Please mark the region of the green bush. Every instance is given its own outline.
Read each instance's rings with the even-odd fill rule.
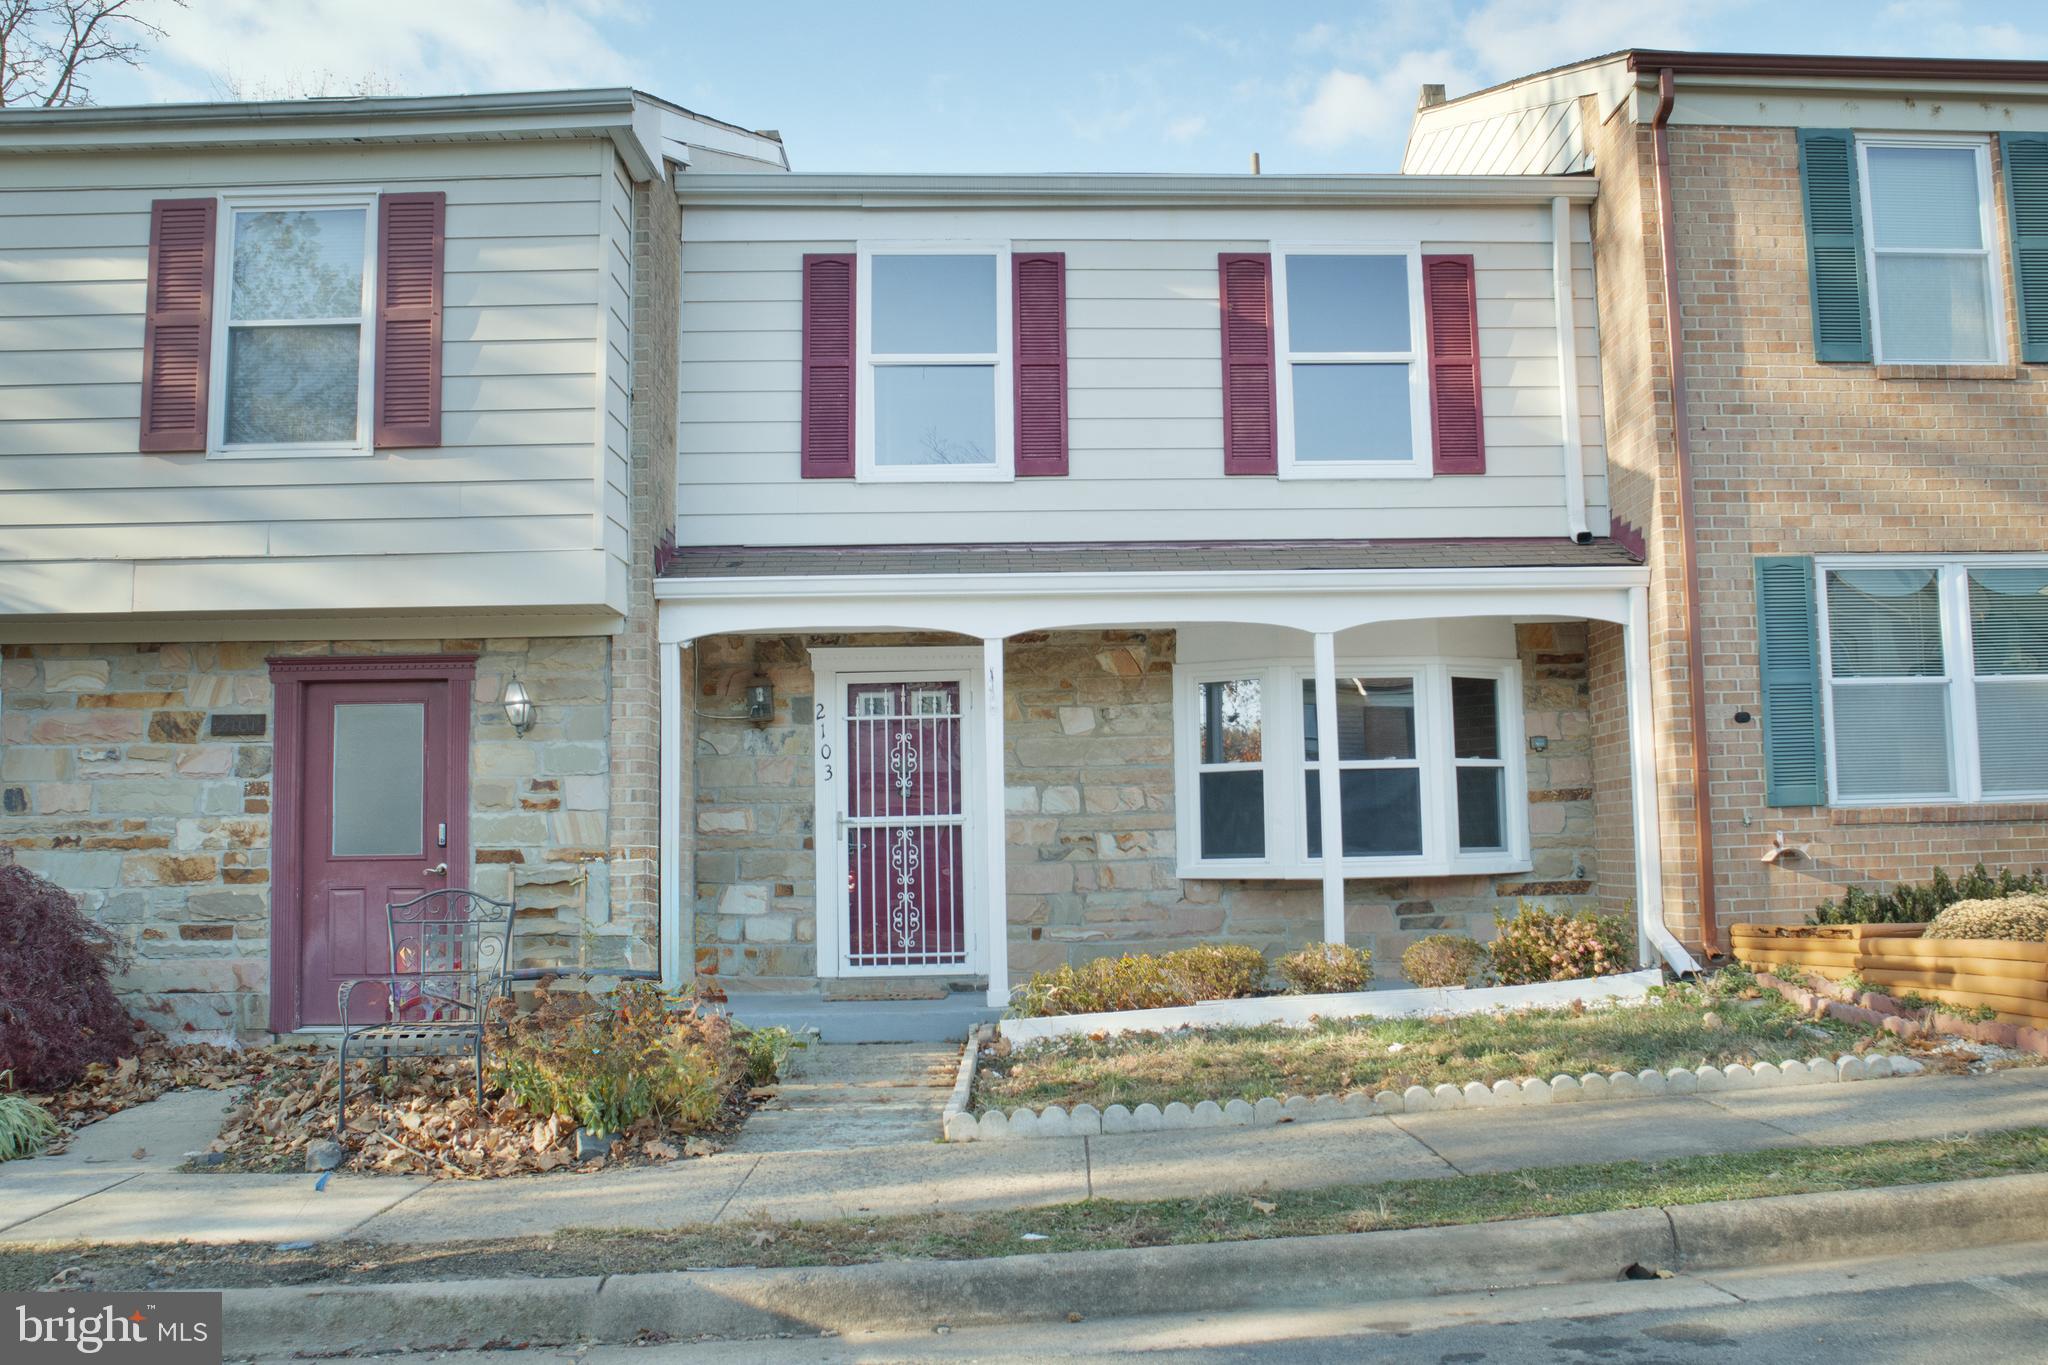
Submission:
[[[1374,977],[1370,951],[1340,943],[1316,942],[1280,958],[1273,966],[1293,994],[1314,994],[1356,992],[1368,989]]]
[[[1959,877],[1952,879],[1945,870],[1936,869],[1927,884],[1903,883],[1876,894],[1862,887],[1848,887],[1840,899],[1821,903],[1808,921],[1814,925],[1925,923],[1933,920],[1941,911],[1958,902],[1996,900],[2048,891],[2048,881],[2039,869],[2023,873],[2006,867],[1993,876],[1981,861]]]
[[[756,1028],[735,1024],[734,1037],[744,1056],[748,1080],[754,1086],[766,1086],[780,1078],[792,1052],[807,1047],[807,1042],[782,1026]]]
[[[2048,941],[2048,895],[2025,894],[1997,899],[1959,901],[1943,909],[1931,922],[1925,936],[1930,939],[1997,939],[2030,942]]]
[[[7,1088],[0,1091],[0,1162],[39,1155],[61,1131],[59,1125],[42,1105],[27,1097],[12,1093],[12,1071],[0,1071],[0,1080]]]
[[[1448,934],[1434,934],[1417,941],[1402,954],[1401,962],[1404,974],[1416,987],[1443,988],[1467,985],[1489,956],[1486,946],[1467,936]]]
[[[1256,995],[1265,987],[1266,962],[1259,950],[1241,945],[1202,945],[1157,956],[1143,954],[1094,959],[1078,968],[1067,965],[1033,975],[1016,993],[1012,1006],[1019,1018],[1159,1008]]]
[[[623,984],[607,998],[543,994],[533,1012],[504,1017],[489,1053],[499,1083],[518,1106],[537,1117],[560,1116],[593,1133],[618,1134],[649,1120],[670,1132],[708,1127],[749,1064],[724,1016],[691,1008],[674,1008],[675,1001],[649,982]]]
[[[1523,900],[1512,921],[1496,912],[1497,937],[1489,948],[1494,977],[1504,985],[1580,979],[1626,970],[1633,958],[1634,928],[1625,917],[1586,910],[1570,915],[1548,911]]]

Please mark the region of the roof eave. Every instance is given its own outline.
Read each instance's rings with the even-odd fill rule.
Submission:
[[[704,173],[677,181],[677,195],[690,205],[916,208],[971,204],[987,207],[1011,205],[1329,206],[1344,207],[1392,206],[1436,203],[1525,205],[1562,197],[1582,204],[1597,198],[1597,183],[1585,176],[1409,176],[1397,174],[1348,176],[1220,175],[934,175],[796,173],[766,177],[747,173]]]

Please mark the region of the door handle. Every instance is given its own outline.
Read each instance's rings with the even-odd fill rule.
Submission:
[[[436,865],[429,867],[423,869],[423,875],[438,875],[445,876],[448,871],[448,865],[445,861]]]

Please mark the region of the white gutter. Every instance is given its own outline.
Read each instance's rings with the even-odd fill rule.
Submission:
[[[1624,667],[1629,746],[1631,811],[1634,828],[1635,871],[1639,961],[1649,966],[1652,950],[1680,977],[1698,974],[1701,966],[1665,926],[1662,905],[1663,875],[1661,852],[1660,792],[1657,779],[1656,740],[1650,673],[1648,587],[1634,587],[1628,590],[1628,608],[1624,631]]]
[[[1577,543],[1588,543],[1592,538],[1587,522],[1573,277],[1570,200],[1560,195],[1551,200],[1556,341],[1558,349],[1564,484],[1568,536]]]
[[[1434,176],[1391,174],[1347,175],[1042,174],[1036,175],[799,173],[769,176],[741,173],[696,173],[677,183],[677,194],[686,204],[748,206],[792,205],[905,207],[975,205],[1088,205],[1123,204],[1368,207],[1372,206],[1539,205],[1557,197],[1588,204],[1597,197],[1597,184],[1591,176]]]

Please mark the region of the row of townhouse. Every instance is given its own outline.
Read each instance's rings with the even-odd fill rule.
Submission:
[[[1492,933],[1492,912],[1523,898],[1633,913],[1647,960],[1692,971],[1738,921],[1799,913],[1840,886],[1966,861],[2033,863],[2048,840],[2048,488],[2031,464],[2048,426],[2033,365],[2048,362],[2048,68],[2020,63],[1745,57],[1626,51],[1446,102],[1426,89],[1400,175],[791,175],[780,142],[629,91],[0,113],[0,852],[70,888],[118,940],[122,988],[166,1028],[284,1032],[336,1024],[335,983],[380,966],[386,902],[456,884],[516,901],[521,961],[717,976],[737,998],[1003,998],[1027,972],[1114,951],[1346,938],[1391,961],[1425,932]]]

